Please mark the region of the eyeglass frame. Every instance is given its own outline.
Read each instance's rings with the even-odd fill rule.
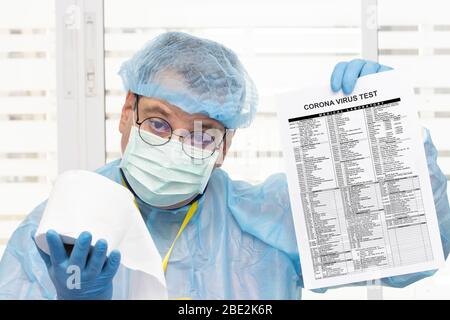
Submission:
[[[219,149],[226,137],[228,128],[224,126],[225,131],[219,144],[215,143],[216,145],[210,155],[206,157],[202,158],[196,158],[187,153],[184,149],[184,140],[186,136],[175,134],[171,124],[166,120],[160,117],[148,117],[143,120],[139,123],[139,117],[138,104],[140,96],[135,93],[134,111],[136,111],[136,120],[135,122],[138,126],[138,132],[141,139],[146,143],[151,146],[162,146],[166,144],[172,140],[172,134],[180,138],[182,146],[181,147],[184,153],[191,158],[195,160],[203,160],[207,159],[213,155]],[[141,126],[145,121],[149,119],[154,119],[152,118],[160,119],[164,121],[169,125],[170,131],[170,135],[167,140],[167,141],[162,144],[157,145],[153,145],[146,141],[141,135]],[[190,134],[194,133],[196,131],[189,131]]]

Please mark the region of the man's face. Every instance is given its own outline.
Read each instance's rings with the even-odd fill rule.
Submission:
[[[146,119],[153,117],[164,120],[163,123],[169,124],[174,134],[171,139],[179,139],[179,135],[183,137],[192,132],[201,130],[217,141],[221,153],[218,158],[215,165],[217,167],[221,166],[231,142],[234,132],[233,130],[225,130],[224,126],[218,121],[203,114],[190,114],[171,104],[163,100],[147,97],[139,96],[137,112],[135,109],[135,94],[128,92],[122,111],[118,130],[122,133],[121,142],[122,155],[126,148],[132,126],[135,125],[137,120],[141,122]],[[160,131],[168,129],[162,127]],[[160,123],[156,124],[161,127]]]

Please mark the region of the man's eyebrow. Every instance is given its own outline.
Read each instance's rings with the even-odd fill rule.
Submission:
[[[145,112],[153,112],[158,113],[166,117],[168,117],[170,116],[170,112],[169,112],[158,104],[144,104],[142,107],[142,111]]]
[[[207,129],[205,130],[212,129],[216,129],[221,131],[225,131],[226,129],[223,125],[214,123],[214,122],[209,121],[205,120],[194,120],[197,121],[201,121],[202,127],[202,129]]]

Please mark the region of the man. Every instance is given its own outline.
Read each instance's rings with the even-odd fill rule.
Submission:
[[[181,33],[171,32],[157,37],[123,65],[120,71],[127,93],[120,120],[122,158],[101,168],[97,172],[130,189],[134,194],[143,219],[164,261],[169,298],[216,299],[300,299],[303,282],[288,195],[285,174],[275,174],[257,186],[240,181],[233,181],[219,167],[229,148],[236,129],[249,125],[256,111],[257,95],[254,85],[234,53],[220,44]],[[91,250],[91,236],[87,230],[78,238],[71,254],[67,255],[59,235],[52,231],[46,233],[51,252],[50,256],[38,251],[33,239],[46,202],[36,208],[15,231],[9,242],[0,265],[0,294],[1,298],[90,299],[125,299],[128,295],[128,270],[119,267],[120,252],[114,251],[106,258],[106,242],[100,239]],[[450,213],[446,192],[446,179],[436,164],[436,151],[426,130],[424,142],[445,257],[449,253]],[[331,77],[331,86],[334,91],[342,90],[347,94],[351,93],[358,77],[391,69],[374,62],[359,60],[337,64]],[[432,271],[380,279],[384,285],[402,287],[434,273]],[[65,271],[70,264],[81,268],[81,289],[69,289],[65,286],[68,275]]]

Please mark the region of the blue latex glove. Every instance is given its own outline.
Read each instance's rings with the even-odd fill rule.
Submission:
[[[366,75],[385,71],[392,70],[392,68],[387,66],[382,65],[376,62],[365,60],[359,59],[355,59],[348,62],[339,62],[335,67],[331,76],[331,80],[330,81],[332,90],[337,93],[341,88],[346,95],[350,94],[353,90],[355,86],[356,82],[358,78]]]
[[[118,269],[120,262],[120,252],[114,249],[107,258],[107,249],[107,242],[102,239],[98,240],[93,249],[91,250],[92,235],[88,232],[81,233],[77,240],[69,257],[68,257],[63,243],[59,234],[52,230],[46,232],[46,238],[49,246],[50,256],[45,253],[38,248],[40,254],[46,264],[51,279],[56,289],[58,299],[66,300],[73,299],[78,299],[85,300],[96,299],[103,300],[112,298],[112,281]]]

